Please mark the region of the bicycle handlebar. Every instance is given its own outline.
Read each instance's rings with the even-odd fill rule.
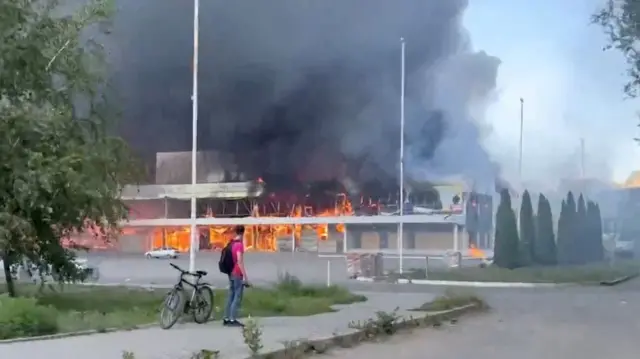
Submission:
[[[188,275],[199,276],[199,274],[194,272],[191,272],[184,270],[176,265],[172,263],[169,263],[170,265],[171,266],[180,272],[181,272],[182,275]]]
[[[190,272],[183,269],[172,263],[170,263],[168,264],[179,271],[181,276],[187,275],[191,275],[195,277],[202,277],[203,275],[203,274],[195,272]]]

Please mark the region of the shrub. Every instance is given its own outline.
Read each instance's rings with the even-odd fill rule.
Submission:
[[[21,298],[12,298],[6,295],[0,295],[0,339],[7,339],[21,337],[35,336],[53,334],[58,331],[57,314],[55,308],[38,305],[35,298],[19,297]]]
[[[252,356],[257,356],[263,347],[262,340],[262,336],[263,332],[261,327],[256,319],[252,318],[248,318],[245,323],[242,333],[245,343],[251,352]]]

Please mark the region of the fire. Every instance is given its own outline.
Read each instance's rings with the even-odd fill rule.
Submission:
[[[486,256],[482,250],[478,249],[475,245],[471,244],[469,249],[469,253],[472,258],[486,260]]]
[[[347,195],[343,193],[330,195],[310,202],[308,196],[301,198],[296,195],[282,192],[269,194],[256,199],[248,199],[241,201],[236,201],[229,204],[215,202],[211,205],[218,210],[220,205],[222,208],[221,212],[216,212],[210,207],[206,210],[205,217],[231,216],[246,215],[254,218],[265,217],[287,217],[291,218],[310,217],[350,216],[355,214],[354,208]],[[278,251],[278,240],[292,241],[299,248],[303,235],[310,232],[314,233],[318,240],[327,240],[331,233],[345,233],[345,224],[337,224],[330,227],[328,223],[317,225],[246,225],[244,239],[247,250],[262,251]],[[155,248],[164,246],[174,248],[182,252],[190,250],[190,227],[166,228],[157,228],[152,235],[150,247]],[[235,225],[218,225],[216,226],[199,226],[197,235],[200,249],[206,249],[217,250],[223,248],[234,235]],[[359,207],[371,208],[377,210],[377,203],[361,198]],[[235,206],[235,211],[231,214],[225,212],[224,205]],[[257,182],[264,183],[262,179],[258,177]]]
[[[277,245],[278,239],[289,238],[298,246],[302,237],[303,230],[309,229],[315,231],[318,240],[328,240],[330,229],[328,224],[320,224],[318,225],[250,225],[245,228],[245,241],[247,250],[264,251],[278,251]],[[351,203],[345,194],[339,194],[336,198],[334,207],[317,210],[312,206],[296,204],[283,216],[290,217],[321,217],[354,215],[354,211]],[[211,226],[208,228],[209,234],[209,242],[213,249],[223,248],[234,234],[234,226]],[[275,217],[283,215],[278,208],[270,212],[266,205],[255,204],[251,212],[252,217]],[[344,224],[337,224],[335,228],[337,232],[344,233],[345,229]],[[214,213],[208,210],[207,217],[215,217]]]

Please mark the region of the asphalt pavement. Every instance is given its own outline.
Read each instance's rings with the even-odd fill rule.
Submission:
[[[315,252],[278,252],[274,253],[246,253],[246,266],[250,281],[259,285],[274,283],[283,273],[289,273],[296,276],[305,283],[323,284],[328,282],[332,284],[349,285],[354,284],[354,280],[349,279],[346,260],[343,256],[337,255],[320,256]],[[173,263],[187,270],[189,266],[189,257],[185,255],[175,259],[146,259],[143,255],[108,253],[91,253],[80,257],[86,257],[90,265],[98,267],[100,271],[99,283],[106,284],[142,284],[171,285],[178,279],[178,272],[168,264]],[[201,252],[196,255],[196,268],[207,271],[208,275],[205,279],[214,286],[224,286],[228,283],[226,277],[219,272],[218,265],[219,253]],[[425,258],[411,256],[403,260],[404,269],[415,268],[425,268],[426,264]],[[387,256],[383,259],[384,271],[397,271],[399,267],[399,258]],[[430,268],[443,268],[447,265],[443,260],[432,258],[429,262]]]
[[[618,288],[579,287],[560,289],[528,290],[483,290],[481,294],[493,308],[489,314],[464,318],[456,324],[437,330],[415,330],[409,334],[402,334],[380,343],[366,344],[350,349],[333,351],[328,357],[335,359],[365,358],[374,359],[386,359],[391,357],[399,359],[458,359],[463,358],[486,359],[566,359],[570,358],[591,359],[611,358],[622,359],[636,359],[640,350],[640,342],[637,338],[640,328],[640,293],[637,289],[639,284],[635,282]]]
[[[493,309],[489,314],[464,318],[459,324],[439,330],[422,329],[375,344],[367,344],[348,350],[338,350],[328,354],[335,359],[345,359],[355,357],[413,359],[457,359],[467,357],[478,359],[540,359],[563,359],[575,357],[582,359],[598,359],[608,356],[623,359],[635,359],[640,351],[640,342],[636,339],[640,330],[640,279],[612,287],[577,286],[558,288],[473,288],[473,292],[486,300]],[[178,354],[202,347],[217,348],[218,343],[233,342],[229,355],[234,358],[242,351],[241,336],[236,335],[226,336],[227,331],[213,324],[205,326],[185,325],[170,331],[153,329],[21,344],[0,347],[0,353],[24,357],[44,353],[60,353],[61,357],[70,348],[106,348],[102,352],[105,359],[111,358],[122,350],[132,350],[147,358],[170,357],[162,354]],[[332,283],[344,285],[353,290],[365,291],[371,300],[358,308],[365,308],[368,314],[401,303],[406,307],[441,293],[447,288],[423,285],[376,283],[364,283],[347,279],[345,259],[341,258],[319,258],[316,253],[248,253],[247,264],[250,279],[257,284],[271,283],[277,279],[279,273],[290,272],[306,283],[326,283],[328,272]],[[173,262],[184,268],[188,268],[188,259],[166,260],[148,260],[139,255],[101,255],[91,254],[88,258],[90,263],[99,267],[101,271],[100,282],[104,284],[158,284],[171,285],[179,275],[168,263]],[[322,332],[333,330],[343,322],[364,315],[364,309],[344,309],[338,312],[309,318],[277,318],[265,320],[267,341],[275,343],[297,339],[302,335],[320,334],[315,329],[308,332],[307,328],[324,328]],[[218,253],[199,253],[196,268],[209,271],[208,280],[216,286],[226,286],[226,278],[217,271]],[[397,265],[397,259],[387,259],[384,264],[391,268]],[[173,343],[166,346],[157,343]],[[406,269],[412,264],[405,263]]]

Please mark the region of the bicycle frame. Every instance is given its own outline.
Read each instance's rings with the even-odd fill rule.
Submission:
[[[178,270],[180,273],[179,282],[174,286],[174,290],[178,290],[183,291],[185,290],[184,285],[191,287],[191,295],[188,303],[193,303],[195,297],[196,291],[199,287],[206,286],[210,286],[208,283],[200,281],[203,276],[197,275],[195,273],[191,273],[187,271],[182,270],[182,269],[175,265],[171,264],[171,266]],[[185,279],[184,277],[189,275],[197,277],[195,283],[192,283]]]
[[[199,283],[199,279],[197,276],[196,281],[196,283],[192,283],[183,278],[187,275],[189,274],[183,272],[180,276],[179,282],[174,287],[174,289],[184,291],[185,289],[185,284],[191,288],[191,296],[189,300],[189,302],[194,302],[196,290],[199,286],[206,285],[205,283]]]

